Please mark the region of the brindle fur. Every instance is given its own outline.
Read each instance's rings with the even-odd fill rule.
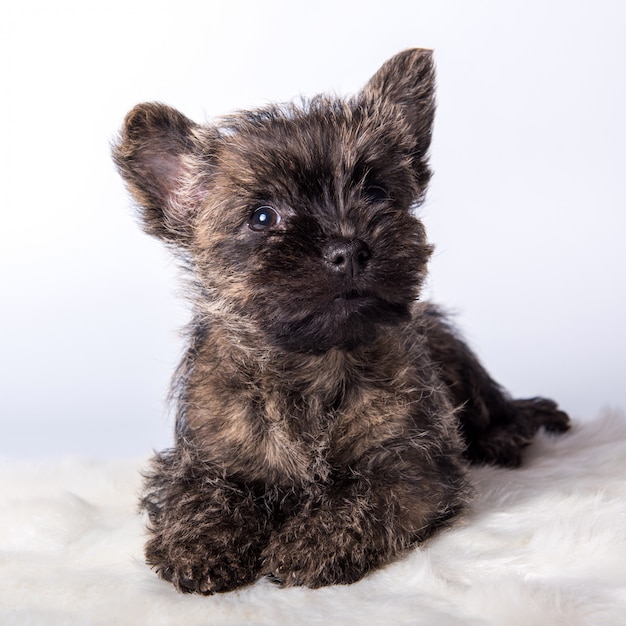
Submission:
[[[207,594],[231,590],[266,576],[284,585],[318,586],[354,582],[430,536],[462,510],[471,493],[466,462],[517,466],[523,449],[541,426],[558,432],[568,429],[568,417],[547,399],[512,400],[486,372],[436,308],[417,301],[432,249],[414,210],[424,196],[430,175],[427,160],[434,110],[434,69],[431,51],[407,50],[388,61],[357,96],[347,100],[319,97],[301,105],[274,106],[225,118],[211,125],[198,125],[163,104],[141,104],[129,112],[113,158],[138,204],[145,229],[173,247],[189,272],[193,307],[188,350],[174,382],[177,416],[175,447],[155,456],[142,501],[151,521],[146,561],[181,591]],[[279,217],[266,227],[252,229],[251,215],[262,206],[273,208]]]

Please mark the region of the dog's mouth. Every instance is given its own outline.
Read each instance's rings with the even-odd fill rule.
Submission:
[[[338,295],[336,299],[340,299],[349,301],[352,300],[373,299],[377,298],[376,294],[370,291],[363,291],[352,289]]]
[[[408,302],[390,302],[384,296],[371,289],[348,288],[334,293],[323,303],[303,317],[286,319],[274,314],[272,318],[273,323],[270,332],[276,342],[284,349],[295,352],[322,353],[332,348],[349,350],[368,345],[378,337],[380,328],[400,323],[410,316]]]
[[[352,289],[342,292],[335,296],[334,303],[347,313],[360,311],[364,309],[377,306],[380,302],[380,297],[375,293],[371,291],[366,291],[354,289]]]

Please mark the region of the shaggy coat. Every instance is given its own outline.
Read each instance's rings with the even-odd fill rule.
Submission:
[[[318,586],[353,582],[401,554],[450,521],[468,501],[467,461],[517,466],[521,452],[541,425],[560,432],[568,427],[568,418],[549,399],[512,400],[489,376],[435,307],[418,301],[432,249],[413,210],[423,198],[430,176],[427,158],[434,112],[434,69],[431,51],[410,49],[387,61],[357,96],[347,100],[319,97],[299,106],[285,105],[229,116],[211,125],[198,125],[164,104],[141,104],[129,112],[114,152],[115,162],[139,206],[144,229],[171,245],[188,271],[193,310],[188,349],[174,381],[177,416],[175,445],[155,457],[142,502],[149,515],[151,535],[146,549],[147,562],[181,591],[207,594],[231,590],[266,576],[284,585]]]

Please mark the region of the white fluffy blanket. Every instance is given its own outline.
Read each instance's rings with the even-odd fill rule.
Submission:
[[[135,511],[142,462],[88,462],[80,460],[0,463],[0,625],[17,625],[255,625],[269,624],[392,625],[396,624],[431,625],[626,625],[626,416],[614,413],[577,425],[569,435],[554,439],[542,435],[527,452],[524,468],[512,471],[490,468],[473,470],[478,496],[464,520],[399,561],[355,584],[318,590],[298,589],[282,590],[265,581],[238,592],[209,597],[179,595],[145,566],[142,559],[143,523]]]

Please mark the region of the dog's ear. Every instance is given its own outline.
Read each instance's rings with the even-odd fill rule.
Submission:
[[[186,246],[192,237],[194,216],[208,194],[213,166],[213,143],[210,129],[197,125],[175,109],[159,103],[146,103],[135,106],[127,115],[118,141],[113,147],[113,158],[132,195],[141,208],[141,213],[144,229],[149,233],[172,243]]]
[[[359,104],[367,109],[374,111],[381,118],[381,122],[390,121],[403,126],[403,131],[409,134],[412,140],[412,154],[420,178],[428,175],[425,159],[430,144],[435,110],[435,70],[432,50],[424,49],[409,49],[393,57],[384,64],[366,85],[359,95]]]

